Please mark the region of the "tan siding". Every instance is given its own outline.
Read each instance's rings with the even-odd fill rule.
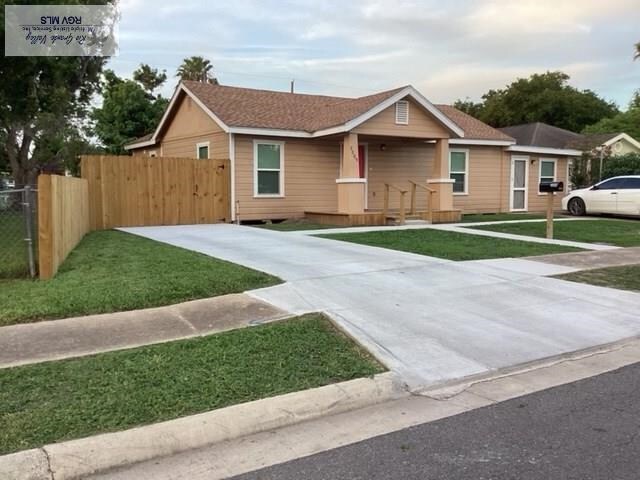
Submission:
[[[429,114],[424,112],[421,106],[410,100],[409,101],[409,121],[408,125],[397,125],[395,122],[395,104],[384,110],[353,130],[356,133],[362,134],[381,135],[426,138],[449,138],[448,131],[435,119]]]
[[[381,151],[378,144],[369,144],[368,149],[368,209],[382,209],[384,200],[384,184],[389,183],[406,190],[410,190],[409,180],[425,184],[433,166],[434,146],[416,142],[411,144],[395,143],[386,143],[386,151]],[[426,193],[423,189],[417,191],[416,205],[418,210],[424,210],[426,206]],[[399,208],[399,192],[391,190],[390,195],[390,208]],[[407,194],[407,206],[409,206],[409,194]]]
[[[469,151],[468,180],[467,195],[454,194],[454,208],[460,209],[465,213],[482,213],[497,212],[501,210],[502,199],[506,184],[503,165],[502,149],[498,147],[481,147],[460,147]]]
[[[541,156],[530,154],[528,188],[528,212],[538,212],[545,211],[547,207],[547,198],[545,194],[538,194],[540,161]],[[565,188],[565,192],[568,186],[567,175],[567,157],[555,156],[543,156],[542,158],[556,158],[556,180],[564,182]],[[559,210],[561,207],[561,200],[565,193],[557,193],[554,200],[554,208]],[[531,162],[533,159],[533,165]]]
[[[285,198],[254,198],[253,141],[255,137],[235,135],[236,199],[238,203],[239,220],[254,220],[302,217],[305,211],[337,211],[337,193],[336,180],[339,168],[339,142],[335,140],[311,140],[285,139],[284,150],[284,166]],[[282,138],[273,140],[282,141]]]
[[[224,159],[229,158],[229,136],[189,97],[185,96],[181,101],[167,128],[162,137],[161,145],[157,148],[158,156],[192,158],[196,158],[196,144],[204,142],[210,142],[210,159]]]

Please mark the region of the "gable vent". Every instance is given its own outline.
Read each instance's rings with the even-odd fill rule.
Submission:
[[[402,100],[395,103],[396,108],[396,114],[395,123],[398,124],[407,125],[409,122],[409,105],[408,101]]]

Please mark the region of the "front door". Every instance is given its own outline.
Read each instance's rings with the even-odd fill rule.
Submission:
[[[367,146],[366,144],[358,144],[358,170],[359,178],[367,180],[368,157]],[[368,186],[365,182],[364,195],[364,204],[366,210],[368,201]]]
[[[510,207],[510,211],[527,211],[527,190],[529,157],[524,157],[512,156],[511,169]]]

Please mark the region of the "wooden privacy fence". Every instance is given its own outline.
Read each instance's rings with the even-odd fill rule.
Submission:
[[[88,182],[84,179],[54,175],[39,175],[38,180],[38,251],[39,275],[41,279],[47,279],[53,277],[61,264],[90,228],[89,221],[89,203]]]
[[[89,217],[92,230],[129,226],[174,225],[223,222],[230,220],[230,183],[229,160],[134,156],[82,156],[81,161],[82,178],[88,180],[89,196]]]

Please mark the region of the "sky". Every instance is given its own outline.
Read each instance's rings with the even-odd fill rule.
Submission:
[[[119,55],[109,62],[118,75],[129,77],[141,62],[166,71],[170,79],[160,92],[169,97],[177,82],[175,72],[183,58],[194,55],[204,56],[212,62],[218,80],[225,85],[288,91],[293,78],[296,92],[354,97],[409,84],[415,87],[434,103],[450,103],[460,98],[478,99],[489,89],[501,88],[517,78],[549,70],[561,70],[571,76],[570,83],[580,89],[589,89],[625,108],[635,89],[640,88],[640,60],[633,62],[634,44],[640,41],[640,0],[338,0],[121,0],[121,19],[119,27]]]

